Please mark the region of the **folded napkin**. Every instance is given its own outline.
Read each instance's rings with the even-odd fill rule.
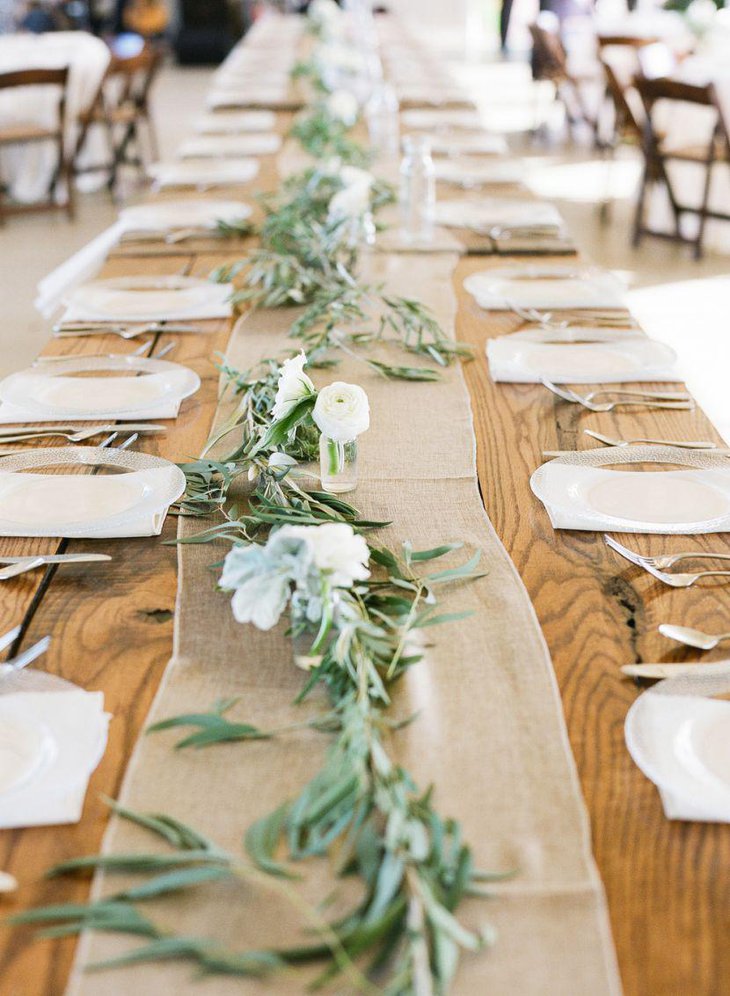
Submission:
[[[256,176],[259,170],[258,161],[249,158],[237,159],[228,158],[218,159],[209,158],[202,161],[176,161],[149,164],[147,170],[158,188],[173,187],[196,187],[202,189],[218,186],[231,185],[235,186],[246,184]]]
[[[122,210],[117,222],[104,231],[39,282],[35,306],[45,317],[52,315],[61,304],[65,296],[97,273],[112,249],[126,233],[139,230],[146,231],[169,230],[189,226],[215,228],[219,220],[231,223],[250,216],[251,208],[244,202],[207,200],[196,201],[191,199],[180,201],[166,201],[158,204],[140,205]]]
[[[623,383],[650,381],[672,382],[680,380],[675,369],[676,354],[668,347],[644,336],[622,337],[610,340],[608,334],[594,329],[598,342],[543,342],[531,341],[520,333],[492,339],[487,342],[486,349],[491,377],[495,382],[538,383],[544,379],[557,383],[590,384]],[[586,338],[591,334],[591,330],[586,330]]]
[[[253,133],[237,135],[206,135],[193,137],[183,142],[178,151],[178,156],[182,158],[240,156],[270,155],[276,153],[283,143],[280,135],[273,133]]]
[[[272,131],[276,125],[276,117],[274,113],[266,110],[239,112],[223,112],[205,115],[197,121],[195,129],[198,133],[205,134],[237,133],[244,132],[263,132]]]
[[[431,136],[431,149],[434,154],[451,156],[456,155],[472,156],[477,155],[502,156],[507,154],[509,150],[505,137],[501,135],[483,133],[475,135],[444,135],[438,134]]]
[[[38,412],[16,405],[5,402],[0,402],[0,425],[23,424],[41,421],[50,423],[89,422],[91,417],[87,414],[81,416],[77,413],[65,411],[60,411],[54,414],[45,414],[41,417]],[[126,411],[118,411],[106,413],[93,421],[99,421],[103,418],[103,422],[130,421],[150,421],[176,419],[179,413],[182,401],[178,400],[143,409],[138,410],[133,413]]]
[[[525,177],[526,169],[524,162],[518,159],[509,159],[492,162],[456,161],[445,159],[437,159],[434,164],[434,172],[437,180],[446,183],[468,187],[490,184],[513,184],[522,183]]]
[[[513,199],[493,197],[472,197],[439,201],[436,205],[435,216],[438,223],[452,227],[486,229],[494,227],[511,228],[517,229],[529,226],[561,229],[564,221],[557,208],[552,204],[541,201],[533,202]]]
[[[730,531],[730,465],[721,467],[716,457],[713,470],[694,469],[649,473],[626,471],[615,472],[600,466],[581,464],[577,460],[589,461],[588,452],[573,458],[558,458],[538,468],[529,479],[532,491],[545,507],[554,528],[592,531],[690,535]],[[684,463],[686,456],[662,448],[661,455],[644,447],[635,447],[620,460],[612,456],[613,462],[643,462]],[[599,459],[610,462],[601,452]]]
[[[84,538],[106,538],[135,537],[159,535],[170,504],[179,498],[185,487],[184,473],[172,464],[139,471],[111,475],[95,474],[67,475],[16,473],[0,470],[0,536]]]
[[[269,106],[273,107],[290,104],[289,92],[286,88],[256,89],[249,87],[241,87],[234,89],[215,89],[209,92],[207,99],[207,105],[210,109],[255,106]]]
[[[659,694],[659,689],[670,684],[672,679],[639,696],[627,716],[625,732],[628,749],[637,765],[658,787],[666,818],[676,820],[730,823],[730,702],[695,695]],[[706,665],[697,665],[700,672]]]
[[[483,126],[479,114],[475,111],[462,111],[456,110],[436,111],[415,109],[402,111],[401,120],[405,126],[416,129],[431,130],[461,129],[468,130],[478,130]]]
[[[105,752],[109,717],[103,710],[103,693],[72,690],[43,692],[16,692],[0,695],[0,828],[11,828],[76,823],[80,819],[89,778]]]

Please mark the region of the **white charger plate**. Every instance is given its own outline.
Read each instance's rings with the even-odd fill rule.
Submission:
[[[192,277],[139,275],[119,277],[95,281],[81,286],[72,292],[67,303],[71,309],[97,316],[102,319],[148,320],[152,317],[163,319],[172,315],[178,316],[193,315],[209,304],[221,302],[221,285]]]
[[[448,227],[479,228],[494,226],[524,226],[529,225],[554,226],[558,231],[563,225],[562,217],[553,205],[542,202],[533,203],[503,198],[482,198],[480,199],[455,199],[437,202],[435,209],[435,219],[437,223]],[[502,279],[507,279],[510,273],[517,275],[522,279],[530,278],[539,279],[541,275],[562,275],[565,268],[555,267],[540,268],[536,267],[507,267],[508,273],[502,273]],[[475,277],[485,276],[482,274],[474,274],[465,280],[464,286]]]
[[[57,752],[57,746],[48,726],[30,712],[20,710],[10,702],[4,706],[4,697],[0,697],[0,797],[4,797],[28,785],[51,763]]]
[[[401,120],[405,126],[419,130],[428,130],[433,131],[453,129],[460,129],[470,131],[479,131],[483,126],[479,114],[474,111],[438,111],[414,109],[402,111]]]
[[[493,380],[516,383],[536,383],[546,379],[556,383],[589,384],[679,380],[673,369],[677,355],[670,347],[643,336],[636,335],[614,339],[600,338],[594,342],[572,342],[558,343],[530,341],[518,335],[504,336],[487,341],[486,351]]]
[[[98,419],[111,415],[131,415],[165,405],[177,404],[200,389],[200,378],[195,372],[180,364],[150,358],[119,355],[113,356],[70,357],[45,369],[34,367],[12,374],[0,382],[0,401],[14,405],[41,419],[67,415],[74,418]],[[72,374],[117,370],[121,373],[135,373],[142,376],[96,377],[77,377]]]
[[[620,309],[624,307],[623,294],[619,284],[612,274],[598,269],[555,264],[542,266],[536,265],[498,267],[472,274],[465,279],[463,286],[475,299],[480,307],[489,310],[510,310],[512,303],[524,308],[553,309]]]
[[[120,220],[128,230],[140,229],[163,230],[185,227],[207,227],[214,230],[219,221],[231,224],[248,218],[252,212],[251,206],[243,202],[219,200],[200,200],[191,199],[162,201],[125,208],[120,213]]]
[[[94,447],[73,446],[47,449],[30,450],[0,459],[0,536],[108,537],[159,534],[168,507],[181,496],[185,488],[185,477],[182,471],[168,460],[142,453]],[[126,472],[111,475],[91,474],[26,473],[46,468],[80,466],[90,469],[110,466]]]
[[[530,479],[531,490],[545,506],[554,527],[595,531],[639,532],[669,534],[695,534],[730,531],[730,461],[720,455],[702,452],[682,451],[676,448],[653,446],[635,446],[630,448],[590,450],[559,457],[538,468]],[[606,470],[607,465],[654,463],[660,465],[684,465],[689,469],[648,472]]]
[[[690,695],[664,694],[649,691],[639,697],[628,712],[625,723],[625,740],[632,758],[645,775],[656,784],[674,810],[685,813],[685,819],[691,812],[695,819],[721,819],[730,822],[730,702]]]

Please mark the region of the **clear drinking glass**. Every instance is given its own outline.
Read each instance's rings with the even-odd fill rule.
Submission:
[[[377,159],[396,159],[399,149],[399,105],[397,95],[393,87],[388,84],[382,83],[375,86],[365,107],[365,115],[368,127],[370,147]]]
[[[335,494],[345,493],[354,490],[357,484],[357,439],[344,442],[338,442],[323,434],[320,437],[320,450],[321,482],[323,490]]]
[[[434,167],[431,155],[430,139],[426,136],[406,136],[403,140],[404,153],[400,169],[400,205],[402,234],[407,240],[415,242],[430,242],[433,237],[435,198],[435,182]]]

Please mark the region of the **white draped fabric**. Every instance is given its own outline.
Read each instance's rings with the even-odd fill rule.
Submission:
[[[37,68],[53,68],[70,67],[66,112],[65,140],[67,150],[72,149],[77,135],[77,119],[80,112],[88,108],[96,93],[110,60],[109,48],[99,39],[84,32],[57,32],[39,35],[12,34],[0,37],[0,73]],[[5,148],[0,151],[0,177],[9,187],[11,195],[20,202],[31,202],[44,196],[50,182],[56,158],[56,150],[51,143],[34,143],[30,145]],[[30,123],[52,128],[56,123],[58,92],[57,87],[34,87],[0,93],[0,127],[13,124]]]

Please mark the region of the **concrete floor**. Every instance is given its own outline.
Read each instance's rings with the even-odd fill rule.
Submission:
[[[680,353],[681,369],[697,398],[730,443],[730,335],[727,330],[730,302],[730,257],[710,253],[699,263],[692,261],[688,249],[648,238],[637,251],[630,247],[628,235],[639,164],[631,153],[609,167],[588,150],[564,141],[554,130],[542,144],[525,138],[524,130],[538,118],[555,114],[548,96],[535,94],[524,62],[469,64],[455,59],[454,70],[478,97],[487,124],[511,131],[514,150],[530,156],[535,166],[530,178],[534,191],[557,202],[581,248],[598,264],[618,272],[630,288],[629,303],[650,334],[670,343]],[[113,221],[117,210],[104,191],[78,196],[78,218],[71,224],[60,213],[12,218],[0,231],[0,297],[4,310],[0,327],[0,375],[23,367],[31,361],[47,337],[49,323],[36,313],[32,304],[38,280]],[[153,100],[163,159],[170,156],[202,109],[211,74],[208,70],[167,67],[160,76]],[[615,196],[610,224],[601,224],[596,206],[609,188]]]

